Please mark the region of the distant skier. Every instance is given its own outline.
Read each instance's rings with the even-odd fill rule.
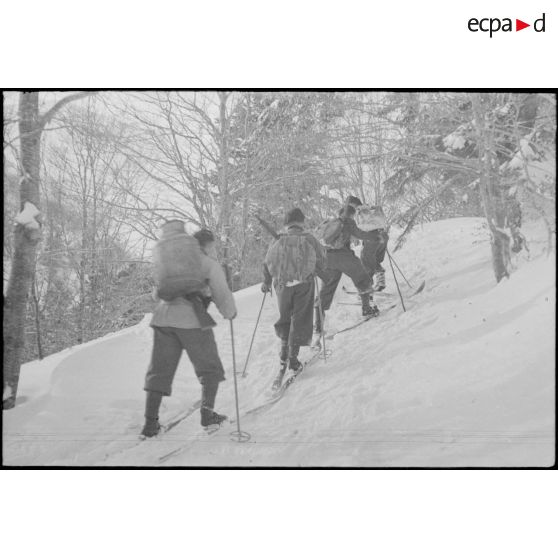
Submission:
[[[158,416],[162,397],[171,395],[172,382],[183,350],[187,352],[202,387],[201,408],[201,423],[204,427],[220,423],[228,418],[213,411],[219,383],[225,379],[212,328],[215,323],[201,304],[196,304],[200,293],[207,287],[212,298],[223,317],[227,319],[234,319],[236,312],[234,300],[219,263],[202,252],[197,240],[185,233],[183,221],[173,220],[165,223],[162,228],[162,235],[154,250],[154,257],[157,291],[160,301],[155,310],[150,324],[154,332],[151,361],[146,375],[144,388],[146,392],[145,424],[141,435],[148,437],[155,436],[160,430]]]
[[[374,233],[373,239],[364,239],[361,254],[361,262],[371,278],[374,282],[374,291],[382,291],[385,287],[385,270],[381,264],[384,260],[388,243],[389,237],[386,231],[386,220],[381,206],[369,206],[363,205],[358,207],[356,217],[356,221],[358,226],[361,230]]]
[[[279,389],[287,368],[298,373],[303,366],[298,357],[300,347],[309,345],[312,339],[313,307],[315,292],[314,278],[317,271],[322,272],[326,262],[325,251],[316,238],[304,229],[305,216],[299,208],[295,208],[287,213],[285,220],[286,232],[280,235],[270,247],[265,258],[264,267],[264,281],[262,285],[262,292],[270,292],[272,283],[277,295],[280,317],[274,325],[277,336],[281,339],[280,360],[280,368],[272,389]]]
[[[362,205],[360,198],[349,196],[344,206],[340,211],[337,218],[324,221],[317,229],[318,237],[327,250],[327,270],[318,274],[323,283],[319,294],[321,309],[324,314],[330,307],[337,287],[343,273],[350,277],[358,290],[361,298],[363,316],[379,316],[379,310],[375,304],[371,304],[372,282],[369,275],[361,262],[355,255],[350,245],[351,237],[363,240],[373,241],[376,237],[375,232],[367,232],[360,229],[353,218],[356,212],[356,208]],[[320,305],[316,299],[315,310],[315,329],[316,337],[314,344],[320,343],[318,337],[323,327]]]

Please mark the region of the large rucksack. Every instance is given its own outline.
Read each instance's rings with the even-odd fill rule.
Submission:
[[[371,231],[379,229],[385,229],[387,225],[386,219],[383,210],[381,206],[369,206],[363,205],[358,208],[356,219],[357,224],[360,229],[366,231]]]
[[[158,298],[167,301],[183,296],[202,291],[205,286],[205,278],[202,273],[202,253],[198,241],[184,232],[183,224],[179,227],[177,222],[171,222],[163,227],[163,236],[156,244],[153,251],[154,272]]]
[[[332,218],[324,221],[317,226],[314,232],[317,238],[323,246],[330,248],[339,249],[344,247],[343,234],[342,236],[343,226],[343,221],[339,218]]]
[[[307,234],[286,234],[280,236],[273,244],[268,251],[265,261],[272,276],[280,285],[284,285],[292,281],[305,281],[314,274],[317,260],[315,248],[310,241]]]

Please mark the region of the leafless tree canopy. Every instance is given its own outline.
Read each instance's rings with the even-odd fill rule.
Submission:
[[[556,97],[551,95],[522,93],[252,92],[109,92],[60,94],[44,106],[43,93],[26,93],[4,101],[4,214],[5,368],[12,370],[11,403],[16,393],[19,364],[136,322],[151,309],[149,247],[163,219],[182,218],[192,231],[202,227],[213,229],[218,240],[220,259],[234,290],[260,281],[260,264],[270,238],[253,215],[258,214],[279,229],[287,210],[298,205],[306,215],[310,226],[335,213],[347,194],[358,195],[364,202],[382,205],[391,227],[395,251],[417,223],[457,216],[485,217],[491,241],[495,280],[499,281],[511,273],[511,251],[526,249],[521,227],[524,218],[543,218],[548,231],[548,250],[554,247]],[[38,230],[12,223],[27,201],[40,210]]]

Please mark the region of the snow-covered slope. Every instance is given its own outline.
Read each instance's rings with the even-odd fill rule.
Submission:
[[[140,325],[22,367],[19,406],[4,414],[4,465],[132,465],[160,466],[158,458],[181,446],[183,450],[163,463],[169,466],[500,466],[549,466],[554,462],[555,372],[554,349],[555,317],[555,256],[545,257],[533,228],[530,261],[521,255],[512,278],[495,285],[486,230],[481,219],[454,219],[429,224],[415,231],[395,258],[414,285],[426,278],[426,291],[406,301],[407,313],[399,306],[355,329],[338,335],[329,344],[333,356],[306,369],[282,400],[264,412],[243,417],[241,413],[263,400],[276,371],[278,346],[272,327],[277,315],[275,298],[266,301],[246,379],[238,378],[242,429],[252,436],[246,444],[232,441],[229,436],[236,426],[228,425],[210,437],[200,431],[198,412],[161,438],[138,443],[143,411],[143,377],[150,357],[151,333],[146,320]],[[240,314],[234,322],[238,370],[242,370],[262,296],[257,285],[235,294]],[[199,399],[199,385],[185,356],[177,374],[172,398],[165,398],[161,417],[163,422]],[[228,378],[218,394],[217,409],[234,417],[234,391],[229,323],[221,320],[215,331]],[[359,306],[337,304],[355,299],[339,290],[326,323],[331,332],[359,319]],[[377,296],[378,306],[386,308],[398,299]],[[395,292],[392,275],[388,273],[388,290]]]

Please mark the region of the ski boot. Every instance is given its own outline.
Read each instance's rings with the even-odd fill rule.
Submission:
[[[143,428],[141,432],[140,437],[147,438],[151,438],[158,435],[161,429],[161,427],[158,418],[147,418],[146,416],[146,420]]]
[[[298,374],[303,368],[304,366],[302,362],[296,357],[291,357],[289,360],[289,370],[293,372],[294,374]]]
[[[161,392],[150,390],[146,390],[145,417],[145,423],[140,435],[140,438],[150,438],[155,436],[160,432],[161,428],[158,418],[160,405],[164,394]]]
[[[273,392],[278,391],[281,387],[283,379],[284,376],[287,368],[287,360],[285,359],[286,360],[281,360],[280,365],[280,369],[272,385],[272,390]]]
[[[365,317],[375,317],[379,316],[379,311],[378,307],[374,304],[373,305],[363,306],[362,311],[362,316]]]
[[[362,317],[376,317],[379,315],[379,311],[377,307],[373,302],[369,294],[362,294],[360,295],[362,306]]]
[[[286,390],[290,384],[294,381],[297,376],[304,368],[304,364],[296,357],[289,357],[289,371],[292,372],[287,379],[283,386]]]
[[[289,367],[288,365],[289,370],[293,372],[294,375],[298,374],[302,369],[303,365],[298,358],[298,356],[300,349],[300,345],[296,344],[290,345],[289,354]]]
[[[228,420],[228,417],[217,413],[212,409],[205,407],[201,407],[201,424],[208,433],[212,433],[219,429],[220,425],[225,421]]]
[[[201,416],[201,424],[208,433],[212,433],[218,429],[222,422],[223,422],[229,418],[225,415],[220,415],[213,410],[218,387],[218,382],[210,381],[202,384],[202,404],[200,412]]]
[[[280,358],[280,368],[278,373],[272,385],[272,391],[275,392],[281,388],[282,382],[287,366],[288,354],[289,352],[288,339],[281,339],[281,347],[279,356]]]

